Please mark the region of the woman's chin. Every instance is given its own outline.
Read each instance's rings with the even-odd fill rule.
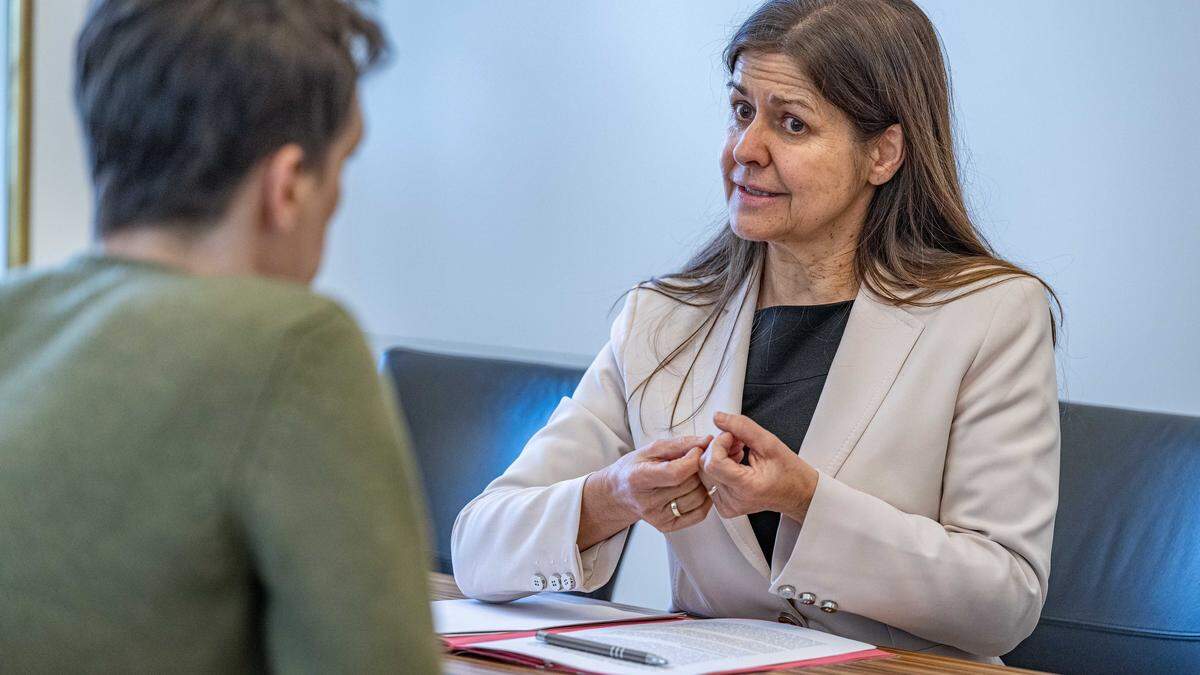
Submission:
[[[755,222],[759,219],[749,218],[740,218],[733,216],[730,220],[730,226],[735,235],[744,240],[758,242],[772,241],[780,236],[779,227],[769,223]]]

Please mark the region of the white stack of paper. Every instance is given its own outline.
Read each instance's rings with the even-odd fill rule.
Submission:
[[[521,632],[556,627],[625,621],[640,621],[681,615],[643,608],[601,601],[579,596],[540,594],[511,602],[494,604],[471,600],[445,600],[431,602],[435,633],[442,635],[499,632]]]
[[[649,666],[549,645],[528,637],[487,642],[476,646],[478,651],[521,655],[539,660],[551,667],[614,675],[663,672],[686,674],[741,672],[820,663],[830,663],[887,656],[870,645],[809,629],[766,621],[737,619],[712,619],[657,622],[571,631],[568,635],[608,645],[643,651],[667,659],[667,666]]]

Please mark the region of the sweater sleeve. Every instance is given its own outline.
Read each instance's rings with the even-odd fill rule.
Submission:
[[[369,350],[351,317],[335,306],[292,334],[277,360],[256,414],[258,425],[233,482],[235,511],[264,593],[263,636],[271,670],[290,672],[438,672],[428,601],[424,507],[405,433],[375,370]]]

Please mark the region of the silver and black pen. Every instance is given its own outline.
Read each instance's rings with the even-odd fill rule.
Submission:
[[[605,644],[561,634],[556,634],[543,631],[536,632],[536,640],[547,644],[635,663],[654,666],[668,666],[668,661],[660,656],[637,650],[624,648],[619,646]]]

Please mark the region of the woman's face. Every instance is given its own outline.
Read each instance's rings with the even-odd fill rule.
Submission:
[[[848,117],[822,97],[800,69],[786,55],[750,53],[739,57],[730,85],[730,125],[721,160],[731,224],[736,235],[748,240],[801,245],[852,233],[856,237],[865,218],[873,187],[868,181],[868,161],[863,144],[858,142]]]

